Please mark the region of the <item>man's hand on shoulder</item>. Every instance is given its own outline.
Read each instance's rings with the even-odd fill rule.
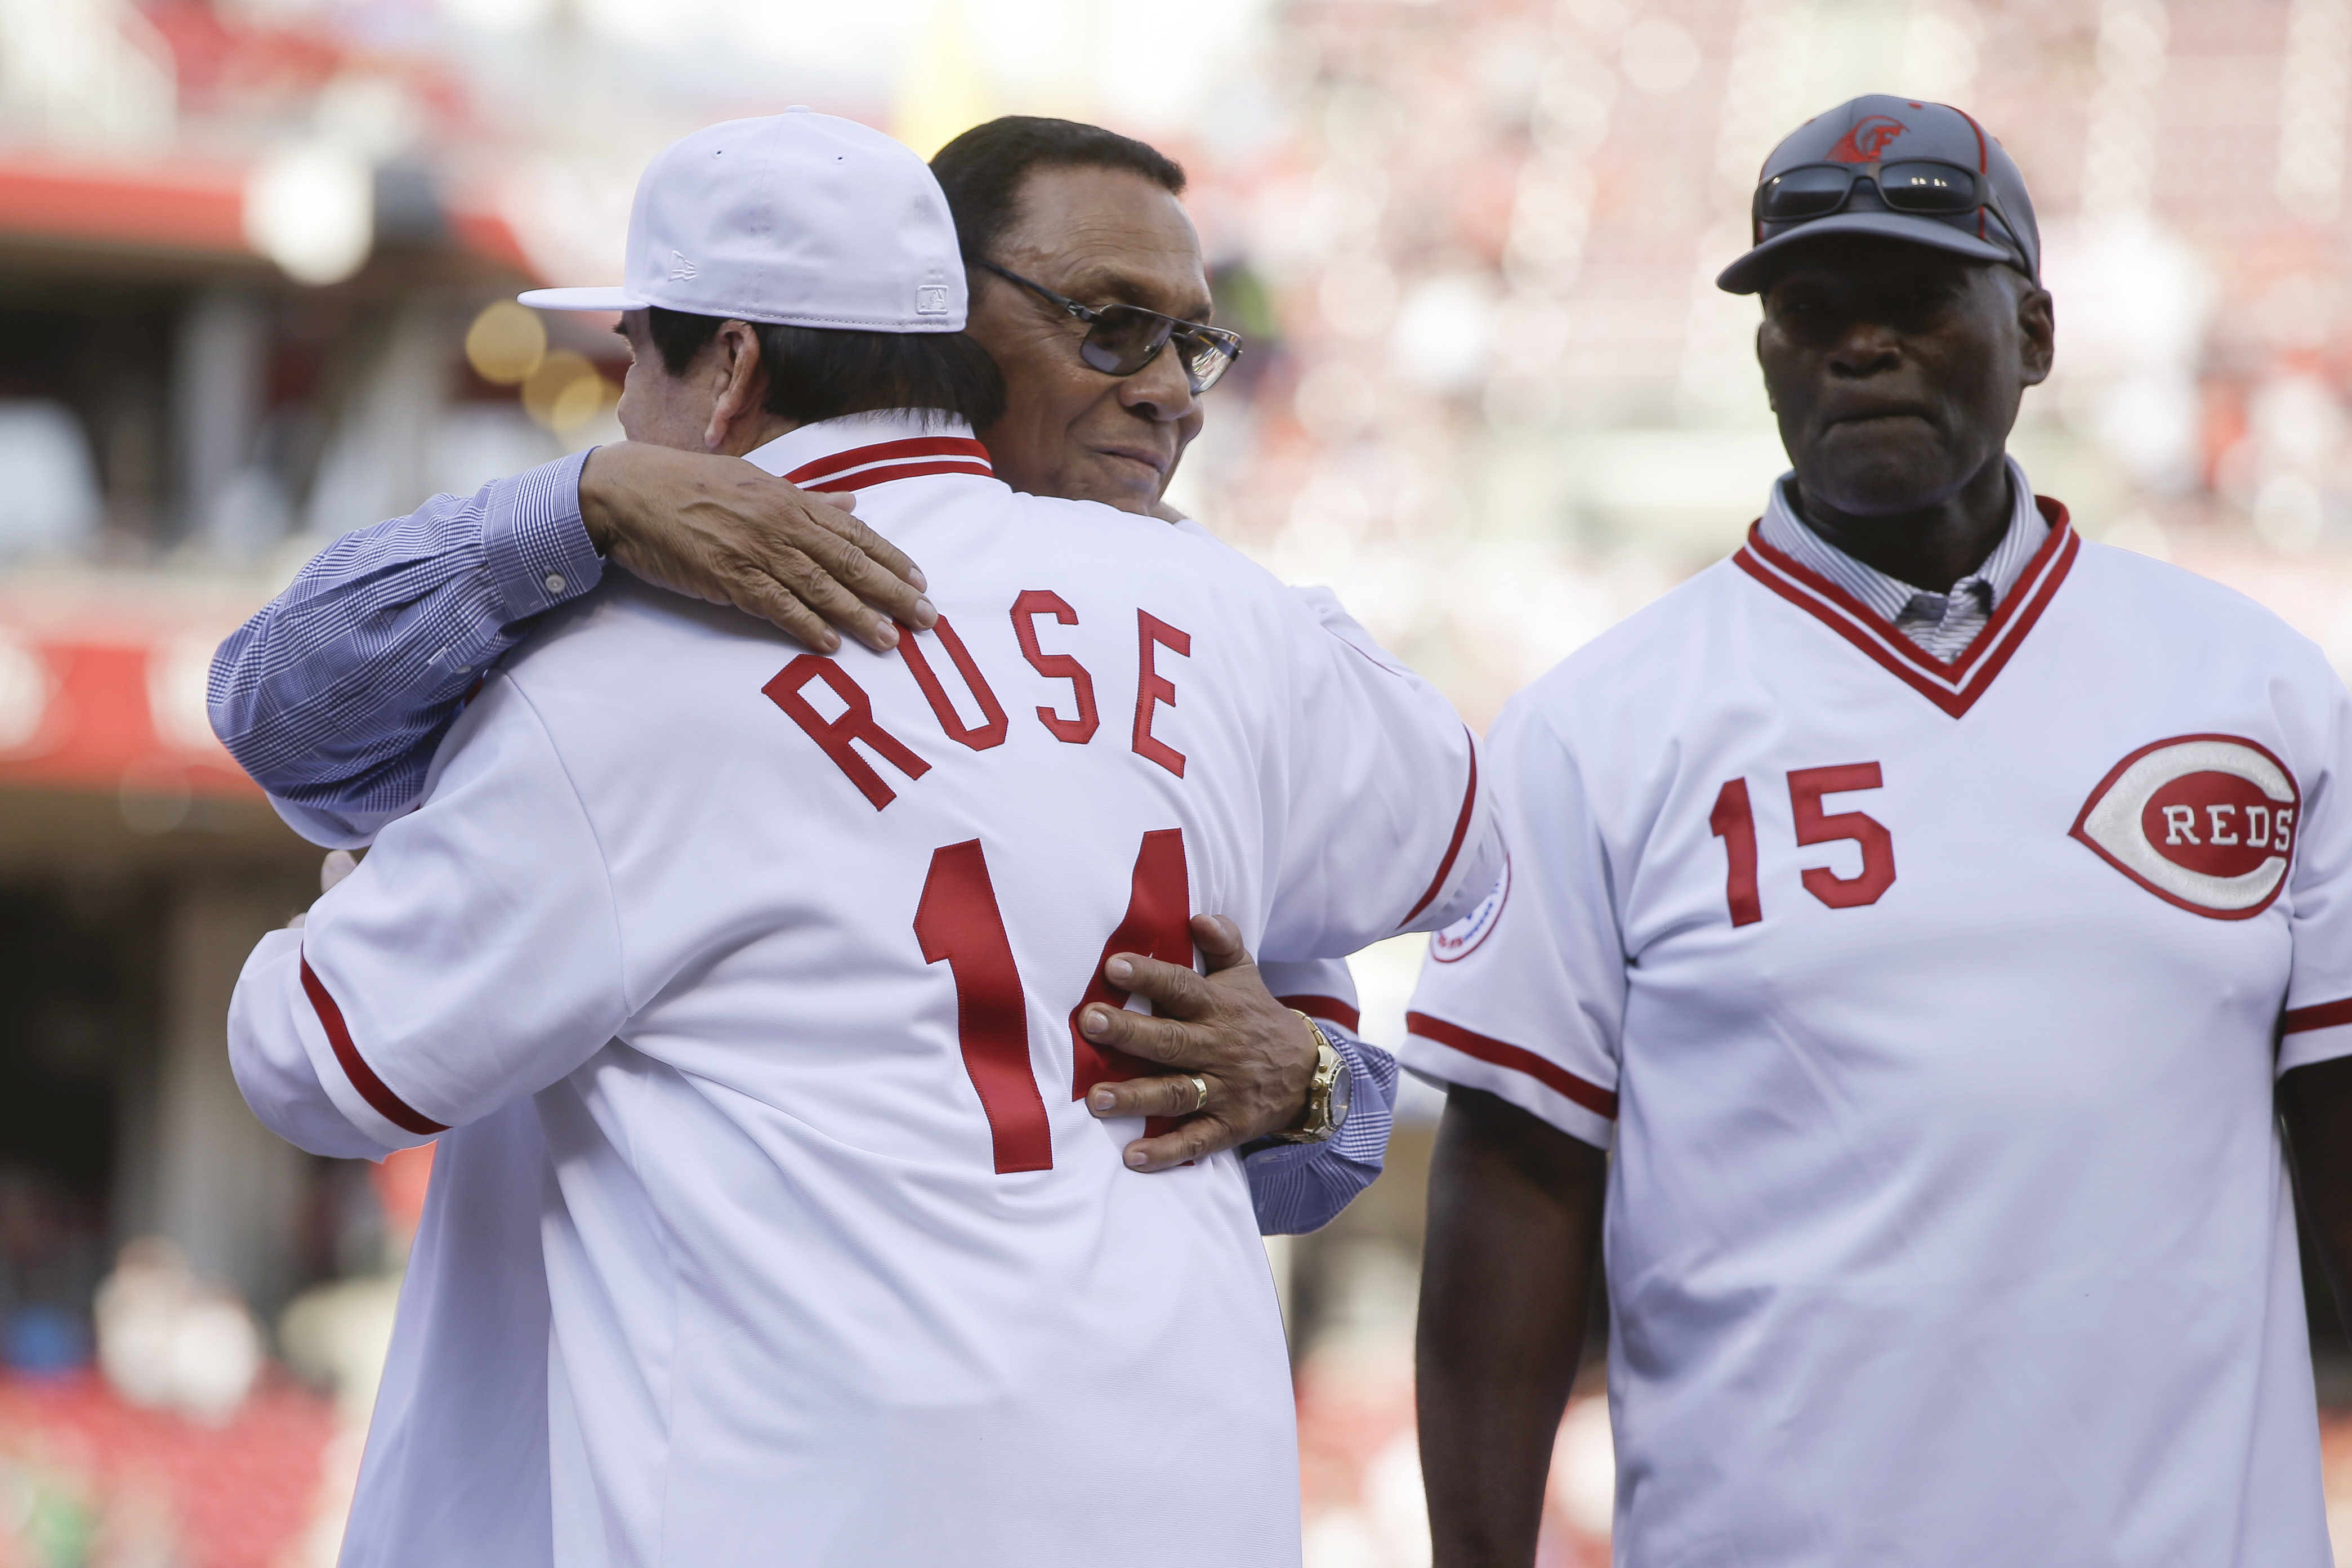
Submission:
[[[1172,1070],[1174,1076],[1144,1077],[1097,1084],[1087,1093],[1088,1109],[1098,1118],[1141,1115],[1184,1118],[1180,1125],[1159,1136],[1132,1142],[1124,1153],[1130,1166],[1148,1172],[1172,1168],[1290,1127],[1304,1112],[1319,1053],[1313,1033],[1301,1018],[1272,997],[1232,921],[1204,915],[1191,921],[1191,933],[1206,963],[1207,974],[1132,954],[1112,955],[1103,971],[1111,985],[1152,1001],[1159,1017],[1098,1005],[1086,1008],[1079,1023],[1087,1040]],[[1203,1103],[1195,1077],[1209,1088]]]
[[[645,581],[711,602],[727,603],[768,621],[818,653],[839,647],[836,625],[877,651],[896,645],[898,622],[924,629],[937,620],[915,563],[854,517],[855,497],[807,493],[740,458],[630,442],[597,447],[582,470],[579,484],[581,517],[598,551]]]

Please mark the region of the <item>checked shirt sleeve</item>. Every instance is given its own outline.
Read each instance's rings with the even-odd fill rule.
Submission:
[[[1244,1163],[1261,1235],[1305,1234],[1326,1226],[1381,1174],[1391,1126],[1399,1069],[1393,1057],[1356,1035],[1360,1019],[1352,979],[1344,960],[1284,963],[1268,960],[1260,965],[1264,979],[1281,1004],[1312,1017],[1349,1067],[1352,1099],[1349,1118],[1335,1137],[1319,1145],[1262,1143],[1245,1150]]]
[[[485,671],[520,639],[529,618],[588,591],[603,571],[580,516],[577,487],[585,453],[485,486],[470,497],[437,496],[414,514],[347,534],[309,563],[291,585],[223,643],[212,666],[207,697],[215,734],[299,831],[321,843],[354,847],[417,800],[436,747]]]
[[[1325,1227],[1381,1175],[1391,1126],[1399,1069],[1395,1057],[1325,1021],[1324,1028],[1336,1051],[1349,1062],[1353,1099],[1349,1117],[1338,1134],[1323,1145],[1270,1145],[1246,1155],[1244,1165],[1261,1235],[1305,1234]]]

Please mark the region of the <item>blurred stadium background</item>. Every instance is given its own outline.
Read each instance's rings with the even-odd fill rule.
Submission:
[[[1483,726],[1513,687],[1734,543],[1782,462],[1748,349],[1754,307],[1710,286],[1743,239],[1751,176],[1771,141],[1806,114],[1867,89],[1959,101],[2003,136],[2038,193],[2062,327],[2059,377],[2030,400],[2017,451],[2092,536],[2172,559],[2261,597],[2352,667],[2352,298],[2345,195],[2352,0],[0,0],[0,1568],[287,1568],[331,1563],[400,1262],[430,1162],[354,1167],[298,1155],[249,1120],[226,1073],[221,1019],[242,955],[311,895],[319,857],[282,829],[209,735],[201,697],[211,647],[333,535],[614,434],[612,340],[499,305],[521,285],[614,275],[635,174],[654,149],[698,123],[804,102],[887,128],[924,152],[996,112],[1063,113],[1150,138],[1185,162],[1225,320],[1251,340],[1178,484],[1182,503],[1289,580],[1326,582]],[[1309,1568],[1426,1563],[1410,1427],[1409,1335],[1432,1096],[1420,1094],[1398,1136],[1389,1176],[1329,1233],[1274,1247],[1299,1360]],[[1548,1568],[1606,1562],[1608,1427],[1591,1375],[1559,1443],[1545,1549]],[[1408,942],[1359,959],[1370,1035],[1393,1040],[1417,956]],[[2323,1400],[2352,1400],[2345,1350],[2322,1304]],[[2331,1487],[2352,1500],[2352,1440],[2330,1422]]]

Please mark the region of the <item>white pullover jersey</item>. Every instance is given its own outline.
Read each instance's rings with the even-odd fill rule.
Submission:
[[[1489,900],[1432,942],[1403,1060],[1422,1073],[1496,1094],[1613,1154],[1603,1234],[1612,1314],[1610,1383],[1619,1460],[1616,1561],[1632,1568],[2323,1568],[2330,1563],[2294,1223],[2272,1097],[2278,1071],[2352,1051],[2352,848],[2346,690],[2315,647],[2250,601],[2179,570],[2079,538],[2051,503],[2052,534],[1973,646],[1949,665],[1758,539],[1602,636],[1515,698],[1489,739],[1513,859]]]
[[[385,828],[361,869],[253,956],[232,1008],[232,1060],[263,1120],[306,1147],[341,1155],[415,1143],[532,1096],[546,1145],[551,1493],[558,1563],[1286,1563],[1297,1561],[1296,1442],[1281,1325],[1238,1160],[1144,1177],[1119,1161],[1137,1123],[1096,1121],[1083,1089],[1125,1071],[1073,1034],[1084,1001],[1123,1002],[1097,976],[1115,949],[1189,961],[1188,915],[1224,911],[1252,944],[1307,958],[1453,917],[1502,863],[1466,732],[1435,727],[1412,685],[1227,549],[1149,518],[1009,492],[966,434],[928,434],[896,416],[805,426],[770,450],[798,484],[861,490],[860,515],[934,572],[942,624],[890,653],[804,654],[761,623],[614,578],[526,643],[456,726],[418,810]],[[1150,1476],[1178,1476],[1203,1505],[1138,1518],[1104,1503]]]
[[[540,1239],[546,1151],[535,1106],[526,1099],[440,1137],[426,1204],[406,1262],[396,1315],[340,1555],[340,1568],[398,1568],[423,1562],[443,1568],[546,1568],[554,1553],[549,1489],[547,1340],[550,1307]],[[1260,974],[1282,1004],[1310,1013],[1328,1032],[1352,1034],[1360,1023],[1352,979],[1344,959],[1286,963],[1260,953]],[[1325,589],[1290,589],[1332,633],[1379,653],[1365,632]],[[1443,747],[1460,725],[1442,694],[1399,665],[1424,708],[1429,735]],[[300,828],[316,821],[298,810],[288,817]],[[763,449],[751,460],[771,464],[779,455]],[[1174,526],[1213,538],[1189,520]],[[1337,1151],[1326,1144],[1310,1159]]]

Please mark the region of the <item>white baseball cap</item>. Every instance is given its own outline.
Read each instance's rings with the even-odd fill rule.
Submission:
[[[537,289],[518,296],[524,306],[545,309],[609,311],[656,306],[694,314],[807,327],[900,332],[953,332],[965,327],[969,291],[952,218],[935,176],[910,149],[866,125],[794,107],[779,115],[718,123],[675,141],[650,162],[637,185],[629,229],[625,281],[620,287]]]

